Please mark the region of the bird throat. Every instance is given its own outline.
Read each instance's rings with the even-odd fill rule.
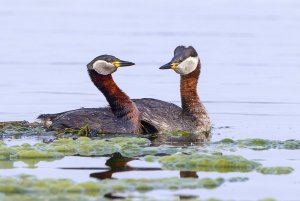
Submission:
[[[140,128],[140,113],[137,108],[136,106],[126,94],[117,86],[112,77],[111,74],[107,75],[102,75],[93,70],[88,70],[91,79],[95,86],[102,92],[109,104],[113,113],[116,117],[121,118],[126,121],[130,123],[129,126],[134,130],[139,130]]]
[[[181,75],[180,86],[181,97],[182,109],[182,114],[186,116],[192,117],[193,120],[198,124],[202,124],[202,120],[204,115],[206,116],[207,114],[203,104],[201,102],[197,92],[197,85],[200,73],[201,66],[200,61],[199,61],[197,66],[195,70],[192,72],[186,75]]]

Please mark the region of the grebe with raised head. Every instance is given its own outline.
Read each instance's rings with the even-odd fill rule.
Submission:
[[[198,140],[205,140],[208,136],[212,126],[207,112],[198,95],[197,90],[198,79],[199,79],[201,69],[201,65],[199,57],[195,49],[191,46],[187,47],[183,46],[178,46],[174,51],[174,56],[170,62],[160,67],[160,69],[173,69],[176,73],[180,74],[180,91],[182,108],[181,108],[174,104],[154,99],[133,99],[141,113],[142,120],[153,126],[159,133],[176,133],[176,131],[183,131],[182,134],[193,134],[192,138]]]
[[[180,88],[182,108],[172,103],[150,98],[134,99],[130,100],[128,96],[117,87],[110,74],[117,70],[118,65],[123,64],[114,57],[110,56],[98,57],[88,64],[88,71],[91,79],[98,89],[103,93],[111,107],[101,108],[84,108],[56,114],[39,115],[39,119],[51,121],[50,130],[55,130],[65,128],[80,128],[86,125],[91,129],[95,130],[99,133],[124,133],[152,133],[165,134],[179,132],[192,133],[198,139],[202,140],[206,138],[211,128],[210,120],[204,106],[200,100],[197,91],[197,85],[201,67],[200,60],[196,51],[193,47],[178,46],[175,50],[173,59],[168,63],[159,69],[172,69],[180,75]],[[133,64],[129,62],[122,63],[126,65]]]
[[[141,132],[141,125],[140,123],[141,119],[140,113],[133,102],[116,84],[113,79],[111,74],[115,72],[119,67],[135,65],[133,62],[123,61],[111,55],[102,55],[97,57],[87,64],[87,70],[90,77],[95,86],[102,92],[111,107],[97,108],[85,108],[54,114],[42,114],[37,118],[43,121],[50,121],[50,130],[57,130],[67,128],[79,129],[84,126],[88,125],[90,129],[97,131],[99,133],[132,133],[136,134]]]

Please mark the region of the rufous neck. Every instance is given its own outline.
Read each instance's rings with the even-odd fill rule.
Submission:
[[[131,122],[134,128],[139,129],[140,127],[140,114],[136,106],[131,100],[116,84],[113,79],[111,75],[102,75],[93,70],[88,70],[91,79],[95,86],[102,92],[109,104],[111,108],[113,113],[116,117],[121,118],[127,121]]]
[[[197,86],[200,73],[200,62],[198,62],[198,65],[194,71],[186,75],[181,75],[180,85],[181,99],[182,106],[183,112],[188,114],[191,113],[196,112],[193,110],[199,106],[200,100],[197,91]]]
[[[201,102],[197,92],[197,86],[200,73],[201,67],[200,61],[198,61],[198,65],[194,71],[186,75],[181,75],[180,85],[181,99],[183,115],[186,115],[192,117],[197,124],[199,126],[203,124],[203,117],[208,118],[207,115],[204,105]]]

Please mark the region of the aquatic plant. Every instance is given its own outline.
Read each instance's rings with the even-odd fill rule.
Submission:
[[[257,139],[259,138],[248,139],[234,140],[227,138],[216,142],[208,143],[209,146],[212,146],[217,149],[226,150],[230,149],[230,150],[234,151],[239,148],[246,149],[258,150],[279,149],[286,149],[293,150],[300,149],[300,140],[292,140],[294,139],[282,141],[277,140]]]
[[[62,158],[64,155],[58,152],[49,151],[31,150],[20,150],[13,156],[19,159],[42,158],[40,159],[49,158]]]
[[[2,148],[0,145],[0,160],[9,159],[10,157],[11,156],[15,154],[17,152],[12,148],[6,147],[2,146]]]
[[[300,149],[300,140],[294,140],[294,139],[282,141],[275,140],[261,139],[257,138],[249,139],[234,140],[229,138],[224,139],[216,142],[206,142],[207,147],[205,148],[203,147],[200,149],[208,151],[214,149],[214,151],[223,150],[235,151],[240,148],[245,149],[259,150],[276,149],[284,149],[295,150]],[[32,135],[43,134],[47,133],[43,127],[43,125],[37,122],[31,123],[24,121],[16,121],[14,122],[0,122],[0,134],[7,136],[12,135],[21,135],[25,136]],[[80,129],[76,130],[72,129],[66,129],[59,133],[55,132],[51,134],[56,134],[60,137],[70,137],[91,136],[98,136],[103,139],[106,138],[114,137],[114,139],[118,138],[117,135],[108,134],[108,135],[103,134],[99,135],[95,134],[92,135],[90,130],[89,130],[88,126],[85,126]],[[189,136],[191,133],[184,131],[175,131],[170,134],[176,136]],[[145,138],[138,137],[138,139],[143,139]],[[125,134],[123,137],[127,137]],[[0,147],[1,146],[1,140],[0,142]],[[112,142],[118,142],[117,141]]]
[[[105,195],[124,193],[125,196],[122,200],[128,201],[135,200],[154,201],[157,199],[150,198],[145,192],[156,190],[169,190],[171,191],[185,189],[213,189],[219,187],[225,182],[229,181],[242,182],[246,180],[245,178],[230,178],[227,180],[220,178],[213,179],[209,178],[196,179],[194,178],[177,178],[147,179],[128,179],[112,180],[90,181],[78,183],[68,179],[39,179],[34,176],[25,174],[12,177],[0,177],[0,200],[9,201],[18,200],[29,201],[45,201],[43,200],[55,201],[62,200],[67,201],[72,200],[91,201],[106,200]],[[174,201],[179,199],[176,197],[171,197],[165,200]],[[220,199],[211,198],[205,201],[216,201]],[[202,200],[195,197],[195,198],[188,200],[198,201]]]
[[[0,141],[0,147],[6,145],[1,139]]]
[[[247,139],[243,140],[238,140],[237,143],[239,148],[244,148],[244,147],[249,149],[258,150],[264,150],[269,149],[273,147],[274,147],[273,141],[262,139]]]
[[[0,160],[10,160],[12,161],[21,160],[28,164],[28,167],[35,168],[35,164],[42,160],[52,160],[59,159],[65,156],[110,156],[115,153],[119,153],[125,157],[140,157],[149,162],[159,161],[163,169],[189,171],[205,171],[228,172],[248,172],[253,170],[260,166],[259,162],[252,161],[237,155],[224,155],[216,149],[209,147],[198,147],[194,146],[186,147],[178,147],[163,145],[156,147],[149,147],[151,141],[145,138],[129,137],[119,137],[106,139],[96,140],[86,137],[80,137],[75,140],[68,138],[59,139],[47,144],[45,143],[39,143],[32,145],[26,144],[8,147],[1,140],[0,147]],[[277,144],[273,141],[255,139],[234,141],[226,139],[216,144],[226,144],[231,147],[234,145],[241,147],[241,145],[250,147],[253,149],[258,150],[285,144],[285,141]],[[257,169],[258,172],[267,172],[267,169]]]
[[[47,144],[43,143],[38,143],[34,145],[26,144],[8,147],[3,143],[1,143],[0,150],[0,159],[12,159],[12,160],[32,158],[38,159],[57,158],[61,158],[64,156],[80,155],[85,156],[102,156],[112,154],[116,152],[120,152],[124,156],[136,156],[143,155],[143,151],[146,146],[150,145],[150,140],[143,138],[113,138],[106,140],[92,140],[87,137],[81,137],[76,140],[70,139],[62,139],[56,140],[51,143]],[[146,149],[146,152],[149,153],[149,150]]]
[[[35,194],[31,195],[27,194],[21,195],[23,194],[1,195],[0,196],[0,200],[7,201],[20,201],[18,200],[25,201],[46,201],[44,200],[51,201],[72,201],[76,200],[81,201],[107,201],[116,200],[121,201],[119,200],[126,201],[136,201],[140,200],[147,201],[160,201],[163,199],[157,198],[147,197],[147,195],[141,194],[129,195],[126,197],[116,195],[116,198],[95,197],[89,196],[82,194],[74,194],[70,193],[68,194],[60,194],[56,195],[56,194],[47,195]],[[192,198],[188,197],[187,200],[190,201],[228,201],[230,200],[217,199],[213,198],[205,199],[201,199],[196,197]],[[182,198],[176,198],[176,196],[168,198],[164,198],[164,201],[179,201],[184,199]],[[267,200],[259,200],[262,201],[276,201],[272,199],[269,200],[265,199]]]
[[[32,123],[30,123],[26,121],[12,121],[10,122],[0,122],[0,134],[5,135],[29,135],[27,134],[33,135],[40,134],[44,132],[46,132],[42,125],[36,122]]]
[[[258,172],[263,174],[276,175],[289,174],[294,171],[294,169],[290,167],[259,167],[255,170]]]
[[[247,172],[251,171],[260,165],[259,163],[252,161],[248,160],[242,156],[232,155],[193,155],[178,154],[174,155],[168,156],[163,156],[158,159],[163,169],[174,170],[197,171],[206,171],[227,172]]]
[[[249,178],[247,177],[233,177],[228,180],[230,182],[244,182],[249,180]]]
[[[129,192],[134,191],[144,192],[157,189],[168,189],[172,190],[177,189],[191,189],[208,188],[206,189],[216,188],[224,183],[224,179],[220,178],[215,179],[205,178],[201,179],[185,178],[174,178],[152,179],[132,179],[110,180],[104,180],[100,182],[87,182],[77,183],[67,179],[44,179],[40,180],[33,176],[27,175],[22,175],[15,177],[0,177],[0,192],[7,194],[16,194],[23,193],[21,194],[42,193],[48,194],[55,193],[72,193],[93,195],[98,196],[102,196],[108,193],[124,192],[129,191]]]
[[[185,131],[175,131],[171,132],[171,135],[178,136],[188,136],[192,134],[191,132]]]

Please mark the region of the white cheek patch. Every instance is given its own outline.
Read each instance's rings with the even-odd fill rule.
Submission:
[[[108,75],[111,74],[117,70],[117,68],[112,64],[102,60],[99,60],[95,62],[94,61],[93,68],[97,73],[104,75]]]
[[[176,67],[175,72],[179,74],[184,75],[188,74],[194,71],[196,68],[198,64],[199,58],[197,57],[189,57],[182,62]]]

